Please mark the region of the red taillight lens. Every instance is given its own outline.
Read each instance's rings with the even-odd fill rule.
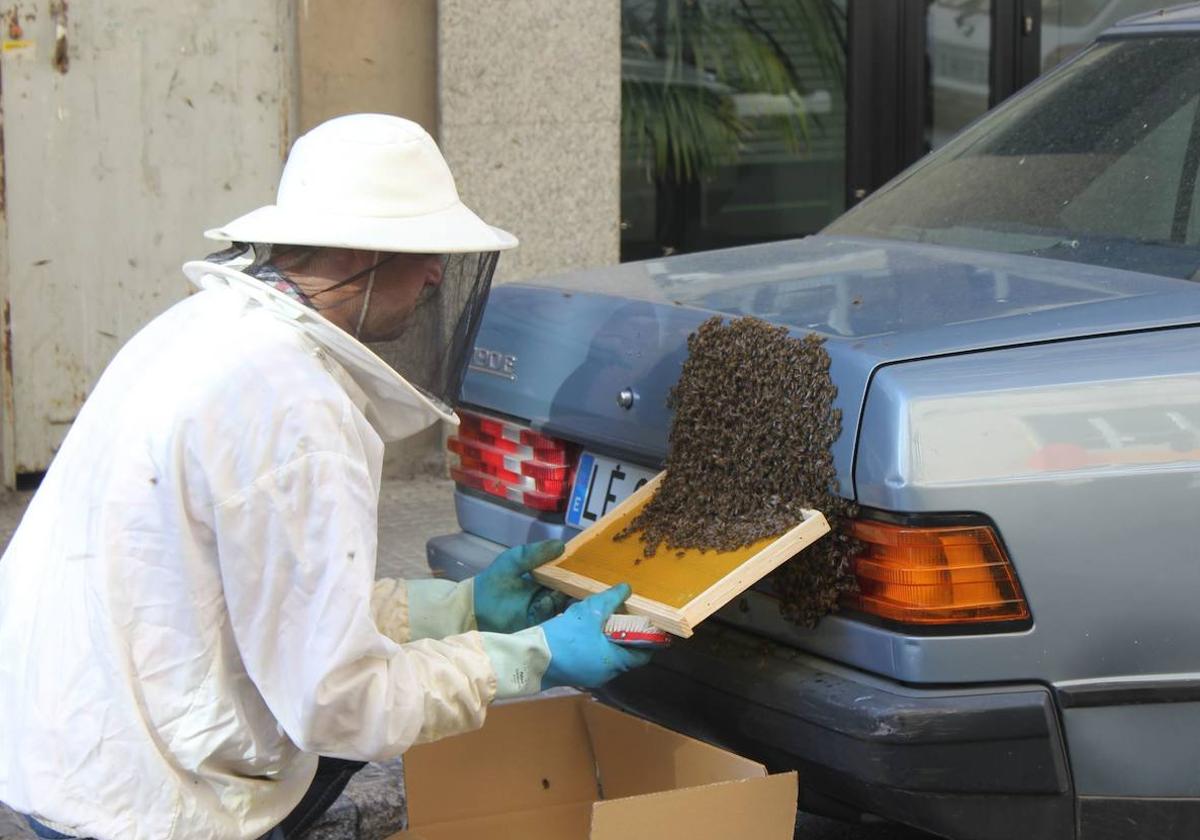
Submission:
[[[1010,561],[991,526],[925,526],[917,527],[860,519],[851,524],[851,533],[864,544],[864,552],[853,561],[860,592],[845,598],[844,605],[882,617],[912,625],[940,625],[1027,620],[1031,614]]]
[[[447,447],[458,459],[450,467],[451,476],[458,483],[539,511],[555,512],[564,509],[577,457],[576,448],[566,442],[536,432],[511,421],[459,410],[460,426],[457,435],[448,438]]]

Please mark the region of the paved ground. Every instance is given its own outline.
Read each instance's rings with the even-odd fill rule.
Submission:
[[[453,485],[449,481],[431,478],[385,482],[381,494],[378,572],[380,576],[421,577],[430,575],[423,546],[429,537],[458,530],[452,505]],[[805,840],[921,840],[930,836],[906,829],[852,826],[802,814],[798,821],[796,837]],[[20,519],[31,494],[21,493],[0,497],[0,542],[5,545]],[[0,805],[0,840],[26,840],[34,836],[12,813]],[[399,767],[384,767],[374,769],[374,782],[399,782]],[[367,830],[351,835],[332,830],[321,834],[319,839],[356,835],[363,840],[374,840],[384,835]],[[343,810],[353,811],[356,807],[354,789],[338,804]],[[362,825],[357,815],[349,814],[346,820],[352,825]],[[368,784],[363,783],[364,796],[369,796]]]

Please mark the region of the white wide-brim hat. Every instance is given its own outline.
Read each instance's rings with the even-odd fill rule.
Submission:
[[[355,114],[329,120],[300,137],[293,146],[281,176],[276,203],[259,208],[205,234],[207,238],[237,242],[319,246],[390,252],[433,253],[459,253],[508,250],[517,246],[517,238],[505,231],[487,224],[461,202],[451,172],[431,136],[416,123],[399,117],[379,114]]]

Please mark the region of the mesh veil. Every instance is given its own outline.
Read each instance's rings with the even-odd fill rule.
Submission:
[[[393,338],[385,341],[365,341],[365,346],[407,381],[450,413],[464,379],[499,255],[495,251],[450,254],[445,256],[441,283],[423,290],[413,311],[406,316]],[[210,256],[211,261],[230,265],[319,311],[320,307],[301,292],[274,263],[276,247],[266,244],[239,244]]]
[[[427,287],[414,310],[406,319],[400,336],[388,341],[368,342],[367,346],[409,382],[446,407],[452,406],[458,395],[469,361],[498,258],[498,252],[448,254],[441,283],[435,287]]]

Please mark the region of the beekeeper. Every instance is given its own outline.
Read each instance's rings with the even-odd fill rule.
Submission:
[[[362,761],[392,758],[414,744],[477,728],[490,702],[556,685],[597,686],[646,657],[606,641],[601,626],[629,593],[621,586],[556,613],[559,603],[529,581],[528,570],[560,553],[558,542],[513,548],[471,582],[376,580],[377,513],[384,442],[410,435],[441,419],[457,422],[448,404],[460,384],[499,252],[517,246],[514,236],[486,224],[460,202],[451,174],[431,137],[413,122],[378,114],[332,119],[296,141],[284,169],[276,201],[205,234],[235,247],[183,269],[199,291],[150,322],[115,356],[74,423],[0,563],[0,800],[28,817],[40,837],[145,838],[293,838],[326,809]]]

